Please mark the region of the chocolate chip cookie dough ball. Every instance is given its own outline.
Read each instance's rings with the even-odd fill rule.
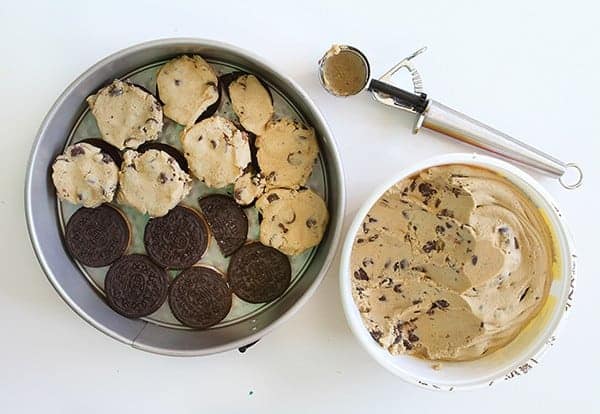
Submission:
[[[237,116],[242,126],[247,130],[258,135],[263,133],[267,124],[271,119],[274,112],[272,100],[270,93],[261,82],[253,75],[246,74],[240,76],[229,84],[228,90],[233,109]]]
[[[225,118],[219,116],[215,116],[204,120],[182,131],[181,140],[185,156],[192,174],[204,182],[208,186],[214,188],[220,188],[233,183],[243,174],[244,170],[251,160],[250,150],[247,135],[236,128],[232,122]]]
[[[136,148],[144,142],[157,139],[163,127],[163,111],[161,105],[155,97],[141,88],[126,82],[116,80],[108,86],[102,89],[98,93],[87,98],[88,104],[95,118],[103,139],[120,149],[129,148]]]
[[[118,184],[118,167],[112,158],[98,148],[86,143],[78,143],[67,148],[64,153],[57,157],[52,167],[53,171],[52,178],[59,198],[74,204],[81,204],[86,207],[96,207],[104,203],[112,201]]]
[[[182,125],[193,125],[203,112],[219,99],[218,78],[212,67],[201,57],[197,55],[189,56],[184,55],[171,60],[161,68],[157,76],[157,87],[160,98],[164,104],[164,112],[167,117]]]
[[[326,205],[323,199],[310,189],[294,190],[281,188],[270,190],[257,200],[256,206],[263,218],[260,227],[260,240],[263,244],[271,246],[288,255],[296,255],[320,243],[325,232],[329,217]]]
[[[183,171],[175,159],[165,152],[156,150],[148,150],[142,154],[130,150],[125,153],[122,167],[119,173],[120,188],[117,194],[117,199],[119,203],[132,206],[142,213],[146,213],[153,217],[159,217],[165,215],[188,195],[191,190],[191,177]]]
[[[269,122],[264,133],[256,137],[257,159],[262,173],[266,178],[268,188],[278,187],[297,188],[305,184],[311,173],[319,150],[314,130],[296,121],[284,118],[276,121]]]

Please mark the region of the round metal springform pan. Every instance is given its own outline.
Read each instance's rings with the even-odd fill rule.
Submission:
[[[33,247],[42,268],[56,291],[79,316],[102,332],[137,349],[161,354],[179,356],[199,356],[245,347],[258,340],[287,319],[303,305],[317,288],[333,259],[340,237],[345,208],[344,174],[334,139],[322,115],[306,93],[292,80],[255,55],[230,45],[210,40],[183,38],[157,40],[137,45],[118,52],[98,62],[68,86],[49,111],[39,130],[31,152],[25,184],[25,203],[27,224]],[[266,83],[282,105],[284,114],[290,113],[314,127],[320,146],[320,154],[310,183],[325,198],[330,215],[330,221],[325,235],[320,244],[299,258],[292,258],[292,265],[296,270],[291,285],[281,297],[269,304],[253,308],[244,308],[241,304],[235,316],[208,330],[191,330],[173,323],[164,315],[134,320],[120,316],[105,303],[97,271],[85,268],[71,259],[63,244],[62,235],[64,223],[76,208],[57,201],[50,176],[53,159],[70,143],[86,137],[90,132],[86,125],[91,117],[84,99],[115,78],[133,80],[143,84],[167,60],[181,54],[198,54],[221,71],[242,70],[257,75]]]

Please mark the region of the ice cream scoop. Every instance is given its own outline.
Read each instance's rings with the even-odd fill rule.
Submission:
[[[359,49],[346,45],[333,45],[319,61],[319,73],[322,84],[327,91],[337,96],[353,96],[364,90],[370,91],[375,99],[381,103],[418,115],[412,132],[417,133],[422,128],[430,129],[519,163],[531,167],[556,178],[565,189],[577,189],[583,182],[583,171],[577,164],[564,162],[531,146],[428,97],[423,91],[422,79],[412,60],[427,49],[423,47],[402,60],[378,79],[370,79],[370,65],[365,55]],[[402,69],[406,69],[410,73],[414,91],[406,91],[393,84],[392,77]],[[573,180],[567,180],[567,170],[573,170]]]

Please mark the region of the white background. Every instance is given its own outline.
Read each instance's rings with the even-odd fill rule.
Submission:
[[[0,0],[0,266],[0,412],[170,412],[175,413],[250,412],[434,412],[489,413],[515,411],[574,412],[598,409],[600,385],[600,277],[597,259],[600,253],[600,172],[600,75],[600,10],[597,2],[503,1],[499,2],[427,1],[292,2],[228,1],[148,1],[142,6],[126,1],[55,1],[48,5]],[[163,357],[134,350],[94,330],[67,307],[50,286],[36,262],[26,232],[23,207],[23,182],[30,147],[43,116],[66,85],[96,61],[122,48],[153,38],[191,36],[223,40],[260,54],[303,86],[325,115],[335,135],[346,172],[348,199],[346,225],[374,185],[398,170],[425,157],[467,148],[427,132],[411,136],[412,117],[374,103],[368,95],[342,100],[328,95],[318,86],[315,63],[332,42],[345,42],[361,48],[370,58],[374,74],[379,74],[422,44],[430,48],[418,61],[429,95],[568,161],[578,161],[587,173],[584,188],[569,193],[549,178],[541,180],[562,206],[578,248],[578,283],[575,305],[563,334],[541,364],[524,377],[475,392],[442,394],[407,385],[382,369],[360,348],[345,323],[338,296],[338,263],[333,265],[314,297],[288,322],[243,355],[236,351],[210,357],[186,359]]]

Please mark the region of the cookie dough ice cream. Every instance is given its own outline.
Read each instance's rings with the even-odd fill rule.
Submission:
[[[539,210],[521,190],[505,178],[489,170],[463,165],[447,165],[428,169],[393,186],[377,201],[366,216],[354,241],[351,264],[354,300],[373,339],[392,354],[409,354],[432,360],[469,360],[479,358],[509,343],[541,309],[548,295],[554,255],[550,231]]]
[[[175,159],[163,151],[151,149],[141,154],[135,151],[128,151],[124,154],[122,167],[119,176],[120,188],[117,194],[117,199],[119,203],[132,206],[142,213],[146,213],[153,217],[164,216],[188,195],[191,190],[191,177],[183,171]]]
[[[71,203],[82,205],[89,208],[96,207],[104,203],[112,201],[118,184],[118,167],[112,158],[95,146],[85,143],[78,143],[67,148],[64,153],[57,157],[52,167],[53,171],[52,178],[58,197]]]

